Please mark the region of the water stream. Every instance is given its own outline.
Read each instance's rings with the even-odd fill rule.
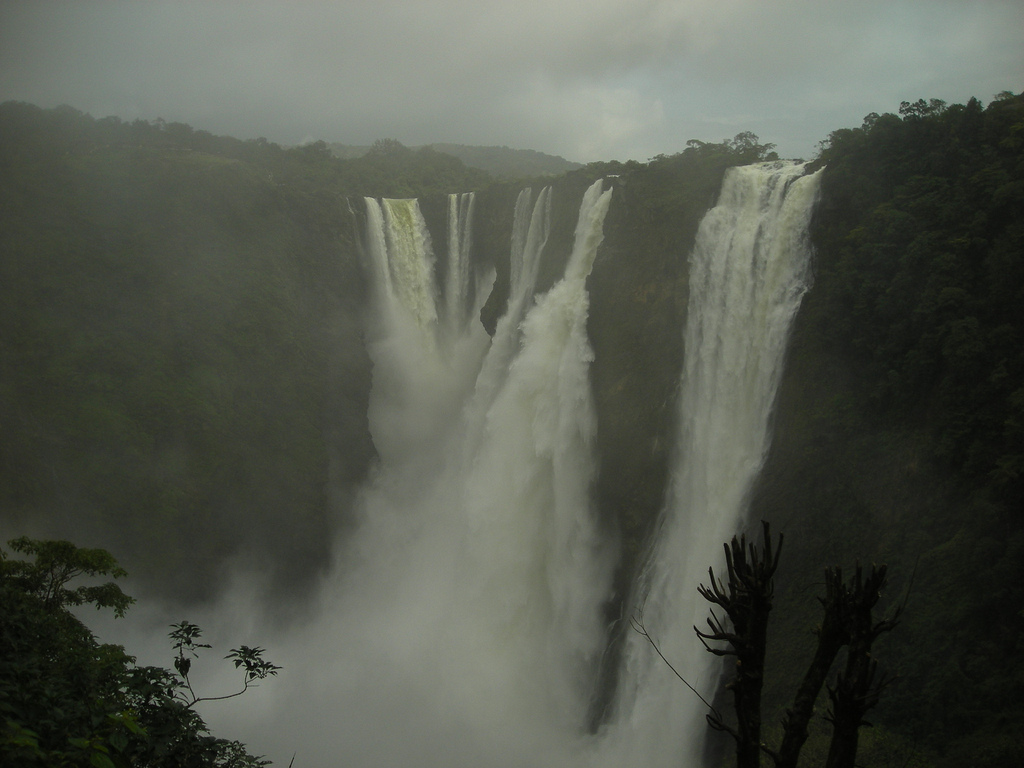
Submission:
[[[588,374],[594,356],[586,332],[590,302],[587,285],[613,192],[600,180],[585,192],[564,277],[542,296],[534,291],[539,265],[549,246],[552,190],[522,191],[517,202],[511,243],[509,303],[490,337],[478,317],[494,279],[491,269],[476,273],[471,258],[473,196],[450,198],[447,262],[439,288],[430,237],[415,200],[364,200],[375,309],[365,335],[374,370],[368,421],[380,461],[358,498],[358,528],[336,544],[335,569],[324,581],[313,618],[264,641],[286,673],[229,709],[202,712],[216,732],[240,739],[284,766],[295,752],[297,767],[538,768],[698,765],[704,730],[702,703],[661,663],[641,636],[631,636],[623,649],[616,699],[596,734],[587,723],[608,635],[602,608],[609,595],[616,554],[597,523],[591,492],[596,474],[595,435],[599,429]],[[707,613],[695,590],[743,518],[746,496],[767,452],[771,409],[784,359],[789,326],[809,283],[807,228],[819,180],[794,163],[776,163],[729,170],[717,204],[703,219],[692,255],[675,461],[656,543],[636,586],[635,605],[664,652],[709,699],[716,683],[712,662],[692,633]]]

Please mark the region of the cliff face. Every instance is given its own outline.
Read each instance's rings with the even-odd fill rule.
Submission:
[[[0,111],[0,386],[0,524],[3,534],[60,537],[111,550],[146,588],[184,601],[210,595],[230,559],[255,559],[280,589],[306,582],[328,560],[325,546],[355,484],[363,480],[372,447],[365,429],[369,366],[361,339],[363,279],[344,195],[326,189],[319,159],[178,128],[95,120],[69,109],[49,111],[8,103]]]

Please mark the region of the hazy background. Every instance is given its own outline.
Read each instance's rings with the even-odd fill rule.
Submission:
[[[850,2],[807,0],[523,0],[512,3],[481,0],[357,0],[270,2],[0,1],[0,101],[14,99],[51,107],[66,103],[99,117],[178,121],[216,133],[294,144],[315,139],[362,145],[387,136],[409,145],[444,142],[536,149],[577,161],[638,159],[681,151],[690,137],[714,142],[749,129],[787,156],[809,156],[832,129],[858,126],[867,112],[897,111],[900,101],[933,98],[962,103],[973,95],[986,103],[997,91],[1019,89],[1024,71],[1024,4],[1019,0],[861,0]]]

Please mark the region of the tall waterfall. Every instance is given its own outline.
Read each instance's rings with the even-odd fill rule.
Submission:
[[[445,301],[446,317],[450,334],[459,336],[469,318],[470,308],[468,304],[470,290],[472,233],[471,225],[475,201],[475,193],[449,194],[448,241],[448,251],[447,276],[445,284]]]
[[[586,286],[612,193],[599,180],[585,194],[565,277],[543,296],[534,298],[534,282],[550,228],[550,189],[519,195],[512,248],[512,283],[506,312],[491,340],[472,317],[454,343],[441,343],[447,324],[430,281],[433,259],[415,201],[367,200],[368,238],[378,287],[375,327],[367,342],[374,369],[370,427],[381,457],[379,472],[362,497],[361,527],[338,554],[348,570],[327,590],[326,614],[339,618],[331,633],[343,671],[330,698],[358,704],[358,711],[340,715],[337,727],[349,762],[359,765],[516,765],[566,762],[576,753],[604,644],[600,606],[607,596],[613,563],[595,523],[589,495],[595,472],[594,441],[596,419],[590,391],[589,366],[593,356],[585,331],[589,304]],[[462,266],[447,269],[446,304],[453,307],[472,280],[451,233],[448,254]],[[468,235],[458,215],[450,216],[460,242]]]
[[[698,766],[703,729],[702,705],[638,636],[631,636],[622,653],[616,701],[596,734],[587,723],[608,638],[602,607],[609,597],[616,556],[592,514],[597,421],[588,376],[593,353],[586,334],[589,298],[586,286],[613,193],[598,181],[585,193],[564,277],[542,296],[535,293],[538,265],[549,247],[552,190],[520,193],[512,232],[509,298],[491,338],[477,319],[494,274],[476,274],[464,247],[471,235],[472,197],[451,199],[446,280],[439,290],[430,239],[415,200],[365,200],[375,304],[366,344],[374,365],[369,424],[381,461],[359,498],[359,525],[337,546],[335,571],[324,581],[316,621],[277,643],[274,659],[288,671],[274,682],[274,698],[245,697],[246,721],[222,727],[262,751],[269,732],[278,742],[277,762],[298,751],[296,765],[464,768]],[[667,657],[709,699],[716,683],[711,661],[692,633],[707,612],[695,589],[744,514],[745,498],[766,454],[770,413],[782,365],[788,328],[809,281],[807,227],[819,180],[798,164],[774,163],[728,171],[717,206],[703,219],[690,261],[690,290],[675,465],[655,546],[636,590],[646,626]]]
[[[808,228],[821,174],[805,175],[803,164],[777,162],[730,169],[725,176],[718,203],[702,220],[690,260],[689,294],[675,462],[658,538],[639,587],[637,606],[647,630],[683,676],[710,701],[716,684],[714,659],[696,640],[691,627],[704,625],[710,606],[695,593],[712,564],[720,573],[722,544],[736,532],[746,508],[747,496],[765,458],[770,443],[769,420],[781,374],[790,326],[810,281]],[[644,755],[647,765],[699,765],[705,707],[653,654],[646,639],[635,634],[625,653],[617,726],[638,740],[629,750]]]

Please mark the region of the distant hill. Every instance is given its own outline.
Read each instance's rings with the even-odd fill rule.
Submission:
[[[497,177],[514,178],[558,175],[582,167],[580,163],[571,162],[559,156],[550,155],[533,150],[513,149],[503,146],[490,146],[486,147],[439,143],[429,145],[437,151],[453,155],[461,160],[468,166],[484,170]]]
[[[349,145],[338,143],[328,143],[328,147],[334,156],[341,159],[355,159],[363,156],[368,153],[371,148],[369,145]]]
[[[550,155],[533,150],[513,149],[503,146],[490,146],[486,147],[441,143],[435,143],[428,146],[436,151],[451,155],[461,160],[466,166],[483,170],[498,178],[522,178],[542,176],[554,176],[580,168],[581,164],[569,161],[559,156]],[[347,159],[357,158],[366,154],[372,147],[330,143],[329,148],[336,157]]]

